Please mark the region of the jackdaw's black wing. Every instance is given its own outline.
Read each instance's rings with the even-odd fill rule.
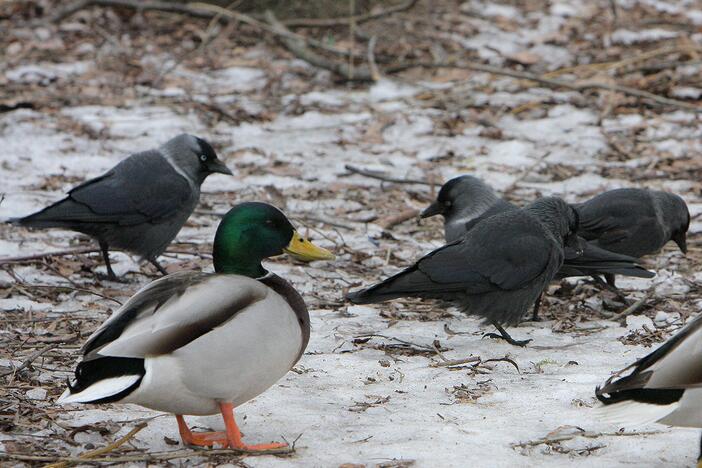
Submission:
[[[38,227],[46,226],[71,225],[87,223],[101,223],[116,224],[125,226],[161,222],[178,213],[186,204],[192,194],[192,190],[187,180],[175,170],[165,158],[157,151],[153,150],[133,155],[123,161],[103,175],[85,182],[71,190],[66,198],[39,212],[19,220],[21,224]]]
[[[618,244],[624,244],[633,239],[650,237],[656,239],[662,235],[658,220],[652,206],[650,197],[630,191],[614,190],[603,194],[577,206],[580,217],[580,223],[578,233],[587,240],[596,240],[600,247],[607,249]]]
[[[409,268],[376,285],[349,294],[348,299],[355,303],[373,303],[406,296],[431,298],[454,299],[458,296],[479,294],[502,290],[507,291],[524,288],[547,271],[548,267],[560,254],[556,245],[545,236],[538,223],[512,223],[509,216],[498,215],[477,225],[462,239],[431,252]]]

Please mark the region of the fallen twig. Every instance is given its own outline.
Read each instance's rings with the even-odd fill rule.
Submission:
[[[143,422],[137,425],[124,436],[121,438],[105,447],[98,449],[86,452],[78,456],[78,461],[72,461],[66,460],[44,466],[44,468],[63,468],[78,463],[84,462],[87,460],[95,458],[110,452],[118,448],[133,438],[136,434],[147,426],[147,422]]]
[[[515,361],[510,358],[505,356],[506,357],[500,358],[493,358],[483,361],[483,363],[494,362],[506,362],[514,366],[518,373],[521,373],[520,369],[518,365]]]
[[[40,284],[20,283],[19,285],[24,288],[33,289],[31,288],[44,289],[65,290],[69,291],[73,291],[91,294],[105,299],[116,303],[121,306],[123,303],[119,300],[96,291],[91,289],[76,287],[65,285],[46,285]]]
[[[453,330],[445,323],[443,327],[445,333],[450,336],[459,335],[471,335],[474,333],[469,332],[455,331]]]
[[[540,164],[551,154],[551,151],[547,151],[541,156],[532,164],[523,170],[519,175],[503,192],[504,196],[510,194],[517,189],[519,184]]]
[[[449,68],[466,69],[531,81],[539,83],[552,88],[563,88],[579,92],[590,90],[603,90],[619,92],[624,94],[647,99],[659,104],[668,105],[695,112],[702,113],[702,107],[674,99],[668,98],[646,91],[622,85],[595,81],[571,82],[563,80],[548,78],[531,73],[501,68],[485,64],[464,62],[456,63],[409,62],[389,66],[386,70],[387,73],[394,73],[415,67],[430,68]]]
[[[41,260],[49,257],[58,256],[65,256],[90,253],[101,253],[100,249],[92,247],[82,247],[84,248],[69,249],[57,251],[11,257],[0,257],[0,265],[4,265],[6,264],[28,262],[36,260]]]
[[[577,432],[560,435],[555,435],[550,437],[546,437],[529,441],[511,444],[513,448],[522,447],[520,448],[560,442],[561,442],[573,439],[577,437],[596,438],[606,436],[635,436],[660,434],[661,431],[622,432],[592,432],[581,430],[581,432]]]
[[[414,184],[430,186],[436,185],[432,182],[419,179],[405,179],[391,176],[383,172],[361,168],[346,163],[345,169],[353,173],[383,181],[402,184]]]
[[[381,76],[375,58],[375,54],[374,52],[377,41],[377,36],[373,35],[370,39],[368,43],[367,53],[367,57],[370,71],[371,77],[374,81],[380,80]]]
[[[482,362],[480,356],[472,356],[468,358],[450,360],[439,362],[430,363],[430,367],[450,367],[473,363],[478,362]]]
[[[8,264],[31,262],[45,259],[51,257],[59,257],[82,254],[97,253],[101,253],[100,249],[92,247],[82,247],[84,248],[68,249],[20,256],[10,257],[0,257],[0,266]],[[210,254],[195,251],[193,252],[181,250],[167,250],[163,253],[183,254],[197,256],[207,256]]]
[[[647,293],[638,300],[621,312],[612,316],[609,320],[616,321],[627,316],[632,314],[636,312],[643,307],[646,302],[650,297],[650,293]]]
[[[377,349],[382,349],[387,351],[390,349],[400,351],[410,351],[415,354],[423,354],[436,355],[438,351],[447,351],[448,349],[442,347],[436,343],[432,345],[424,345],[415,343],[397,338],[379,334],[368,334],[354,337],[353,342],[354,345],[361,345],[369,341],[373,338],[382,338],[386,340],[398,342],[401,345],[392,345],[392,344],[376,346]]]
[[[138,455],[130,455],[118,457],[92,458],[88,459],[77,457],[62,457],[42,455],[31,455],[15,453],[0,452],[0,459],[41,462],[54,462],[74,464],[128,463],[165,461],[169,460],[187,458],[210,457],[228,455],[234,455],[261,456],[270,455],[283,456],[293,454],[295,449],[289,448],[282,448],[263,451],[252,451],[228,449],[186,450],[146,453]]]
[[[416,4],[417,0],[408,0],[399,4],[374,13],[370,13],[348,17],[332,18],[313,18],[307,19],[303,18],[297,19],[291,19],[282,21],[283,24],[290,27],[328,27],[348,24],[352,21],[357,24],[373,20],[395,13],[405,11],[411,8]]]
[[[11,374],[15,374],[30,366],[35,360],[44,354],[58,347],[58,344],[50,344],[31,353],[18,367],[10,369],[10,370],[0,374],[0,378]]]
[[[404,210],[397,214],[382,218],[376,221],[376,225],[377,224],[385,230],[389,229],[408,220],[418,217],[420,211],[418,209],[410,208],[405,210]]]
[[[301,37],[291,37],[291,32],[279,21],[276,18],[272,11],[268,10],[265,15],[267,21],[273,28],[275,33],[286,48],[295,56],[317,67],[332,71],[351,81],[373,81],[373,76],[368,66],[355,66],[342,62],[334,62],[313,51],[305,45],[310,42]]]
[[[342,56],[352,56],[363,59],[363,54],[338,49],[327,45],[322,42],[293,33],[285,28],[278,29],[271,26],[250,16],[212,4],[195,2],[185,4],[181,3],[153,0],[144,2],[137,0],[79,0],[58,13],[50,21],[57,23],[82,9],[92,6],[133,8],[138,11],[161,11],[188,15],[196,18],[211,19],[219,16],[220,20],[224,22],[234,20],[273,34],[300,41],[325,51]]]

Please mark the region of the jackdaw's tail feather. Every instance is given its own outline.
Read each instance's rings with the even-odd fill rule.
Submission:
[[[619,254],[605,250],[588,243],[580,257],[566,248],[566,257],[563,265],[559,271],[557,276],[561,278],[575,276],[588,276],[609,274],[613,274],[644,278],[651,278],[655,276],[655,273],[645,269],[639,265],[637,259],[629,256]]]
[[[418,269],[415,265],[396,274],[379,283],[364,289],[359,290],[348,293],[346,297],[350,302],[357,304],[364,304],[382,302],[402,297],[439,298],[447,298],[453,292],[457,292],[461,288],[455,289],[453,285],[441,284],[435,282],[426,274]]]
[[[36,228],[65,227],[88,221],[96,216],[84,204],[77,203],[69,198],[65,198],[37,212],[22,218],[12,218],[7,221],[8,223],[27,227]]]

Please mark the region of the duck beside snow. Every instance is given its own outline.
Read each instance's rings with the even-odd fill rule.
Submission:
[[[82,349],[83,358],[75,370],[75,379],[57,403],[134,403],[156,410],[175,414],[183,444],[201,446],[217,445],[246,450],[265,450],[287,446],[283,443],[248,445],[243,443],[234,416],[234,408],[259,395],[287,373],[300,358],[308,343],[310,331],[309,315],[303,299],[286,280],[264,269],[260,261],[286,252],[303,260],[334,259],[334,255],[300,236],[283,213],[271,205],[253,202],[240,204],[229,211],[219,225],[214,242],[213,254],[215,273],[179,272],[154,281],[137,292],[90,337]],[[208,415],[222,413],[226,432],[192,433],[182,415]]]
[[[656,422],[672,426],[701,428],[702,423],[702,320],[702,314],[696,317],[675,335],[654,351],[613,375],[600,387],[596,387],[596,397],[604,404],[596,410],[605,420],[629,426]],[[702,468],[702,453],[699,454],[697,467]]]

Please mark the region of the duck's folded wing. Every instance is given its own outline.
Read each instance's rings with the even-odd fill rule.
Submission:
[[[219,275],[185,272],[158,279],[139,291],[90,337],[83,350],[86,357],[93,355],[139,358],[169,353],[187,344],[228,321],[254,303],[265,299],[269,289],[257,280],[237,275]]]

